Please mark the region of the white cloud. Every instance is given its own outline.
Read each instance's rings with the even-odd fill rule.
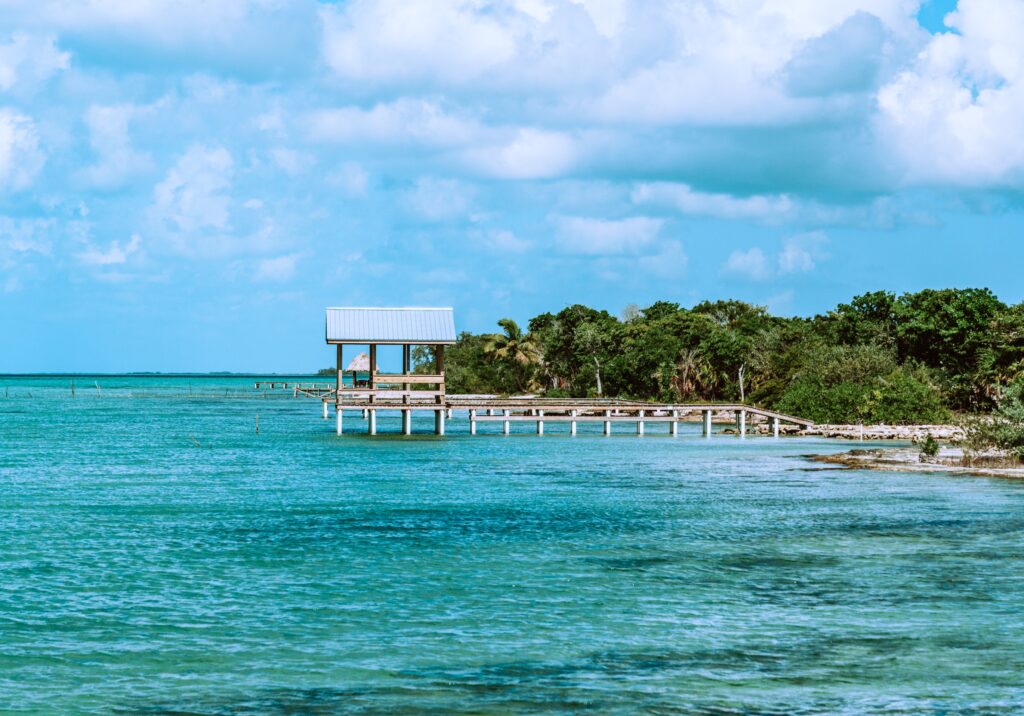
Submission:
[[[323,48],[325,61],[339,76],[358,80],[381,81],[437,80],[442,82],[459,83],[478,78],[494,67],[513,58],[516,50],[516,41],[508,26],[502,23],[502,13],[492,12],[481,2],[458,0],[354,0],[344,6],[323,9]]]
[[[139,251],[141,247],[141,237],[137,234],[133,234],[128,242],[123,245],[114,239],[106,250],[90,245],[87,249],[77,254],[77,259],[84,265],[101,267],[125,264],[131,256]]]
[[[729,273],[735,274],[756,281],[765,280],[771,276],[771,271],[768,260],[762,250],[756,246],[746,251],[734,250],[729,256],[725,265],[725,270]]]
[[[339,187],[348,198],[364,198],[368,194],[370,178],[368,172],[357,162],[346,162],[336,171],[329,175],[328,182]]]
[[[171,230],[187,234],[205,229],[227,230],[229,226],[229,198],[224,192],[230,185],[233,166],[231,155],[222,147],[210,147],[195,144],[185,152],[154,190],[154,207],[159,221]]]
[[[315,163],[315,158],[311,155],[307,153],[285,148],[277,148],[270,151],[271,158],[275,164],[287,174],[291,176],[297,176],[311,169]]]
[[[18,85],[35,85],[43,82],[59,71],[68,68],[70,61],[70,54],[56,48],[56,39],[52,36],[36,36],[21,32],[15,32],[8,42],[0,42],[0,90],[7,91],[14,89]]]
[[[482,239],[484,243],[488,244],[493,248],[499,251],[510,253],[522,253],[528,251],[533,245],[533,243],[516,235],[514,232],[507,230],[496,230],[487,233]]]
[[[878,131],[894,156],[902,159],[907,183],[987,186],[1024,185],[1024,134],[1020,130],[1024,109],[1024,5],[1018,0],[960,0],[956,11],[947,17],[947,23],[957,31],[935,35],[914,63],[878,91],[879,118]]]
[[[343,143],[356,143],[369,142],[395,144],[411,144],[442,147],[456,147],[470,144],[478,138],[484,130],[481,124],[473,119],[450,114],[438,102],[414,99],[400,99],[389,103],[380,103],[368,109],[353,106],[315,111],[308,118],[309,132],[314,139]]]
[[[819,263],[827,258],[826,248],[829,242],[827,235],[820,230],[788,237],[783,239],[781,249],[773,261],[761,247],[755,247],[745,250],[734,250],[729,256],[724,266],[724,271],[754,281],[762,281],[789,274],[810,272],[816,268]]]
[[[469,211],[473,197],[473,191],[471,187],[455,179],[432,177],[420,177],[416,181],[412,189],[405,192],[403,199],[406,206],[411,212],[428,221],[439,222],[464,217]]]
[[[0,219],[0,247],[16,254],[25,254],[32,253],[44,256],[52,255],[53,244],[51,236],[56,224],[55,219],[14,219],[3,215]]]
[[[486,175],[507,179],[528,179],[547,178],[561,175],[571,167],[576,157],[576,150],[573,140],[565,133],[533,129],[521,129],[505,144],[475,148],[467,151],[464,156],[468,164]]]
[[[584,255],[611,255],[635,253],[650,245],[656,238],[664,222],[660,219],[640,216],[617,220],[607,220],[594,218],[562,216],[555,218],[559,246],[566,252]]]
[[[152,168],[152,159],[147,153],[138,151],[133,147],[129,133],[128,123],[143,110],[132,104],[108,106],[91,105],[86,113],[85,121],[90,133],[90,143],[98,161],[82,170],[82,178],[90,185],[101,188],[112,188],[120,185],[132,177]]]
[[[688,257],[681,243],[677,241],[669,241],[661,245],[656,253],[647,256],[643,256],[638,259],[639,268],[646,273],[662,278],[678,278],[686,274],[688,266]]]
[[[752,219],[770,221],[783,221],[791,218],[795,212],[796,206],[792,198],[786,195],[757,195],[746,197],[738,197],[721,193],[707,193],[694,191],[689,185],[665,182],[639,183],[633,190],[631,196],[633,202],[639,204],[650,204],[671,207],[684,214],[729,219]]]
[[[818,262],[826,257],[825,248],[829,242],[828,237],[822,232],[818,231],[785,238],[783,246],[778,258],[779,273],[783,274],[810,271],[816,267]]]
[[[301,255],[296,253],[259,260],[256,264],[253,274],[253,279],[257,281],[272,282],[282,282],[290,280],[294,275]]]
[[[11,108],[0,108],[0,190],[7,189],[20,190],[29,186],[32,182],[44,163],[44,155],[40,149],[38,136],[35,124],[31,118]]]

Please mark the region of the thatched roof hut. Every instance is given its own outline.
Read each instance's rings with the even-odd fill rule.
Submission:
[[[361,352],[350,362],[347,368],[348,371],[366,372],[370,372],[370,361],[369,356],[365,353]],[[379,363],[376,370],[379,372]]]

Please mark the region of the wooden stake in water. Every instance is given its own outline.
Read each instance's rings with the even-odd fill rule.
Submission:
[[[102,397],[101,387],[98,383],[98,381],[94,381],[95,386],[97,391],[98,397]]]
[[[75,395],[75,385],[74,380],[71,380],[71,391],[72,399],[74,400],[76,396]]]
[[[256,414],[256,434],[259,434],[260,431],[259,426],[259,416],[260,415]]]

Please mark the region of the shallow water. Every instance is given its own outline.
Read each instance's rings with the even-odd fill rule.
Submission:
[[[563,426],[547,423],[548,435],[499,435],[501,424],[484,424],[473,438],[457,415],[445,439],[430,436],[431,419],[417,418],[418,437],[355,435],[365,424],[352,413],[338,439],[315,401],[253,393],[250,378],[77,378],[74,401],[66,378],[0,378],[0,711],[13,713],[234,714],[604,712],[783,714],[1022,713],[1024,706],[1024,484],[993,479],[822,469],[800,455],[849,449],[849,444],[817,439],[701,438],[696,424],[670,439],[665,425],[648,426],[648,436],[600,436],[598,423],[570,439]],[[379,419],[381,431],[399,432],[398,415]]]

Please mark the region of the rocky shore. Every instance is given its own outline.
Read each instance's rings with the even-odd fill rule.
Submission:
[[[1003,453],[994,452],[968,455],[959,447],[943,447],[935,457],[922,458],[919,448],[890,448],[852,451],[838,454],[808,456],[814,461],[852,468],[906,472],[946,472],[954,474],[1006,477],[1024,479],[1024,463]]]
[[[936,440],[956,442],[962,440],[965,436],[963,428],[953,425],[838,425],[819,424],[805,430],[801,430],[799,434],[854,440],[904,440],[916,442],[924,440],[929,434]]]

